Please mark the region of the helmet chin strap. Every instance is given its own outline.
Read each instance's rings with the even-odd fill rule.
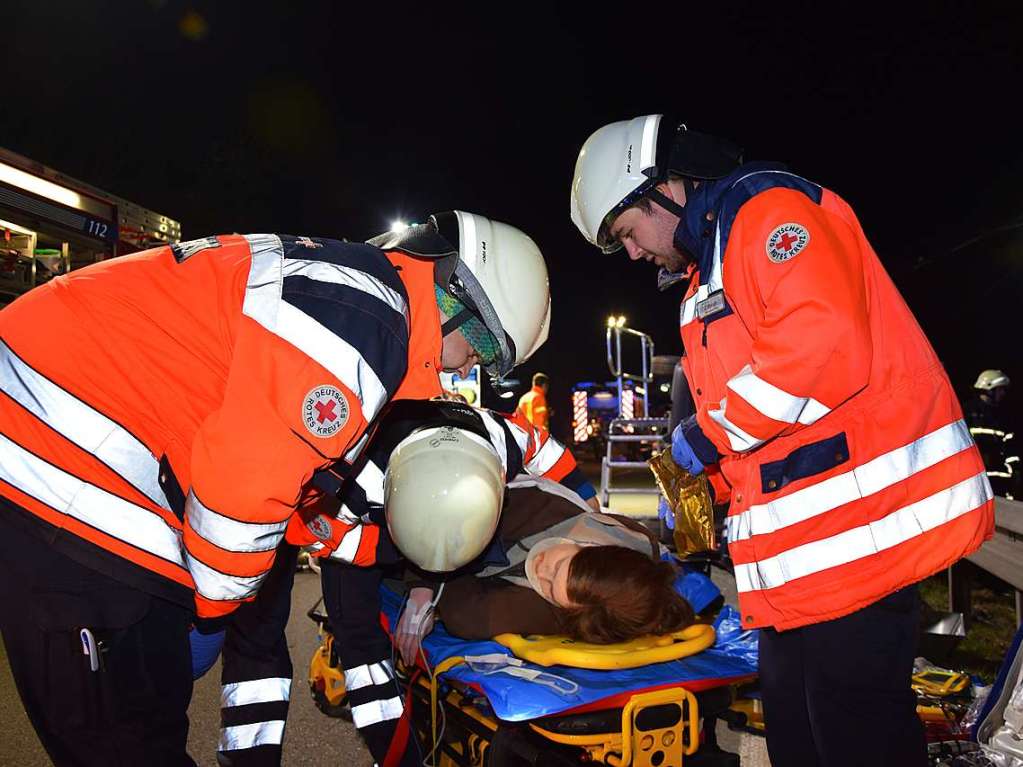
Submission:
[[[647,196],[661,207],[678,217],[683,220],[685,213],[684,206],[679,204],[655,187],[648,192]],[[695,190],[695,185],[691,179],[684,177],[683,182],[687,199],[689,199]]]
[[[685,226],[686,215],[685,206],[678,203],[654,187],[646,194],[649,198],[661,207],[676,216],[679,220],[677,227]],[[696,186],[695,180],[684,175],[681,179],[683,184],[687,201],[695,198]],[[681,251],[685,257],[691,260],[695,260],[694,256],[687,248]],[[668,283],[660,289],[662,290],[674,283]],[[663,280],[659,279],[659,285]]]
[[[449,335],[475,316],[468,308],[463,308],[458,314],[448,319],[442,324],[441,330],[442,338]]]

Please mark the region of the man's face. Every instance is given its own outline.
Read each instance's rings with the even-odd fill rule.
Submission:
[[[466,378],[472,367],[479,362],[479,356],[462,334],[460,330],[455,330],[442,339],[441,364],[444,372],[458,372],[461,378]]]
[[[681,272],[689,259],[674,246],[674,233],[679,222],[679,218],[653,201],[648,212],[637,206],[629,207],[617,217],[610,228],[610,235],[620,242],[631,260],[647,260],[672,272]],[[658,188],[684,205],[685,199],[680,186],[664,184]]]

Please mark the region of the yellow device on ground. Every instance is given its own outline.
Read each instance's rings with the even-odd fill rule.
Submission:
[[[970,677],[964,673],[935,668],[930,668],[914,674],[911,679],[911,686],[917,693],[934,697],[945,697],[961,693],[970,686]]]

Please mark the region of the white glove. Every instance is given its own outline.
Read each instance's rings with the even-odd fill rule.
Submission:
[[[416,587],[411,589],[403,612],[399,620],[395,634],[395,642],[404,663],[409,667],[414,665],[419,651],[421,640],[432,631],[434,624],[434,595],[432,589],[424,587]]]

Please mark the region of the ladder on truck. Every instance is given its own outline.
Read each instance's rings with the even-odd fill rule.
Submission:
[[[607,507],[611,493],[624,494],[658,494],[659,490],[651,478],[650,484],[638,487],[614,486],[612,482],[614,470],[646,468],[648,463],[616,456],[615,447],[633,443],[662,444],[667,434],[670,419],[645,417],[649,412],[649,392],[654,378],[653,371],[654,342],[649,335],[624,326],[624,317],[620,323],[609,321],[606,331],[607,360],[610,371],[616,380],[618,395],[618,414],[609,424],[606,445],[606,453],[602,460],[600,496],[601,505]],[[637,374],[625,372],[622,361],[622,335],[639,339],[641,355],[641,372]],[[633,389],[626,389],[624,384],[626,380],[634,382]],[[641,412],[644,417],[635,417],[637,412]],[[650,516],[656,518],[656,509]]]

